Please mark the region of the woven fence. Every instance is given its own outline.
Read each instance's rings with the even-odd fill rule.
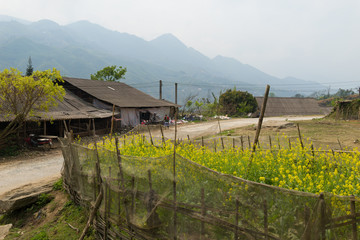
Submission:
[[[319,195],[295,191],[253,182],[229,175],[222,174],[195,163],[175,153],[159,158],[133,157],[123,155],[118,151],[111,151],[96,147],[92,149],[63,139],[62,146],[65,163],[63,173],[65,187],[76,202],[91,208],[100,195],[101,203],[96,215],[95,226],[98,239],[290,239],[357,239],[358,225],[360,214],[356,209],[359,200],[354,197],[340,197],[325,193]],[[226,143],[233,140],[224,138]],[[205,142],[205,146],[213,143]]]

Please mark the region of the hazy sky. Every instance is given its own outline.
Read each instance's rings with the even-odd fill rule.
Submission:
[[[32,21],[43,19],[49,19],[63,25],[80,20],[87,20],[101,25],[112,30],[133,34],[147,40],[151,40],[165,33],[172,33],[188,46],[192,47],[211,58],[220,55],[235,58],[243,63],[249,64],[265,72],[278,77],[292,76],[306,80],[312,80],[325,83],[333,88],[360,87],[360,0],[100,0],[0,0],[0,14],[12,16]]]

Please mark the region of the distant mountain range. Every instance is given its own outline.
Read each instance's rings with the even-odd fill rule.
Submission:
[[[297,93],[308,94],[309,85],[315,91],[327,88],[320,84],[290,77],[283,79],[277,78],[248,65],[231,58],[220,56],[211,59],[194,49],[185,45],[181,41],[171,34],[165,34],[151,41],[147,41],[134,35],[109,30],[101,26],[85,21],[81,21],[63,26],[49,20],[42,20],[35,23],[0,15],[0,70],[14,67],[25,73],[29,56],[31,56],[34,69],[39,70],[51,69],[55,67],[60,70],[63,76],[87,78],[92,74],[106,66],[115,65],[126,67],[128,71],[124,82],[156,97],[159,97],[159,80],[163,80],[163,98],[174,102],[174,82],[178,83],[179,101],[190,95],[197,95],[201,97],[210,97],[213,91],[216,95],[222,90],[235,87],[240,90],[245,90],[257,96],[263,95],[267,83],[271,86],[271,91],[277,96],[292,96]]]

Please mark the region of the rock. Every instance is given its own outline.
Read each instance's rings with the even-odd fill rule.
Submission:
[[[0,195],[0,213],[5,213],[7,212],[16,210],[32,204],[36,202],[41,194],[51,192],[53,187],[54,182],[48,182],[43,184],[37,185],[30,184],[8,192],[4,194]]]
[[[0,228],[0,240],[3,240],[7,235],[12,227],[12,224],[9,224],[5,225],[1,225]]]

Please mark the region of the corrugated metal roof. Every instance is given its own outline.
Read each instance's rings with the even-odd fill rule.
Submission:
[[[63,80],[76,87],[80,89],[94,97],[100,100],[110,103],[111,105],[114,104],[119,107],[165,107],[176,106],[176,105],[167,101],[160,100],[155,98],[121,82],[102,81],[85,79],[63,77]]]
[[[101,118],[112,117],[112,111],[100,109],[94,107],[90,104],[84,101],[66,89],[66,94],[63,101],[58,101],[58,106],[50,108],[48,112],[40,111],[34,116],[27,120],[56,120],[77,119],[84,119]],[[7,119],[0,117],[0,122],[9,121],[11,120],[11,117]]]
[[[267,103],[265,112],[265,116],[271,116],[294,115],[321,115],[326,114],[327,109],[320,107],[315,99],[311,98],[297,98],[275,97],[269,97]],[[261,109],[265,97],[255,97],[259,107]]]

